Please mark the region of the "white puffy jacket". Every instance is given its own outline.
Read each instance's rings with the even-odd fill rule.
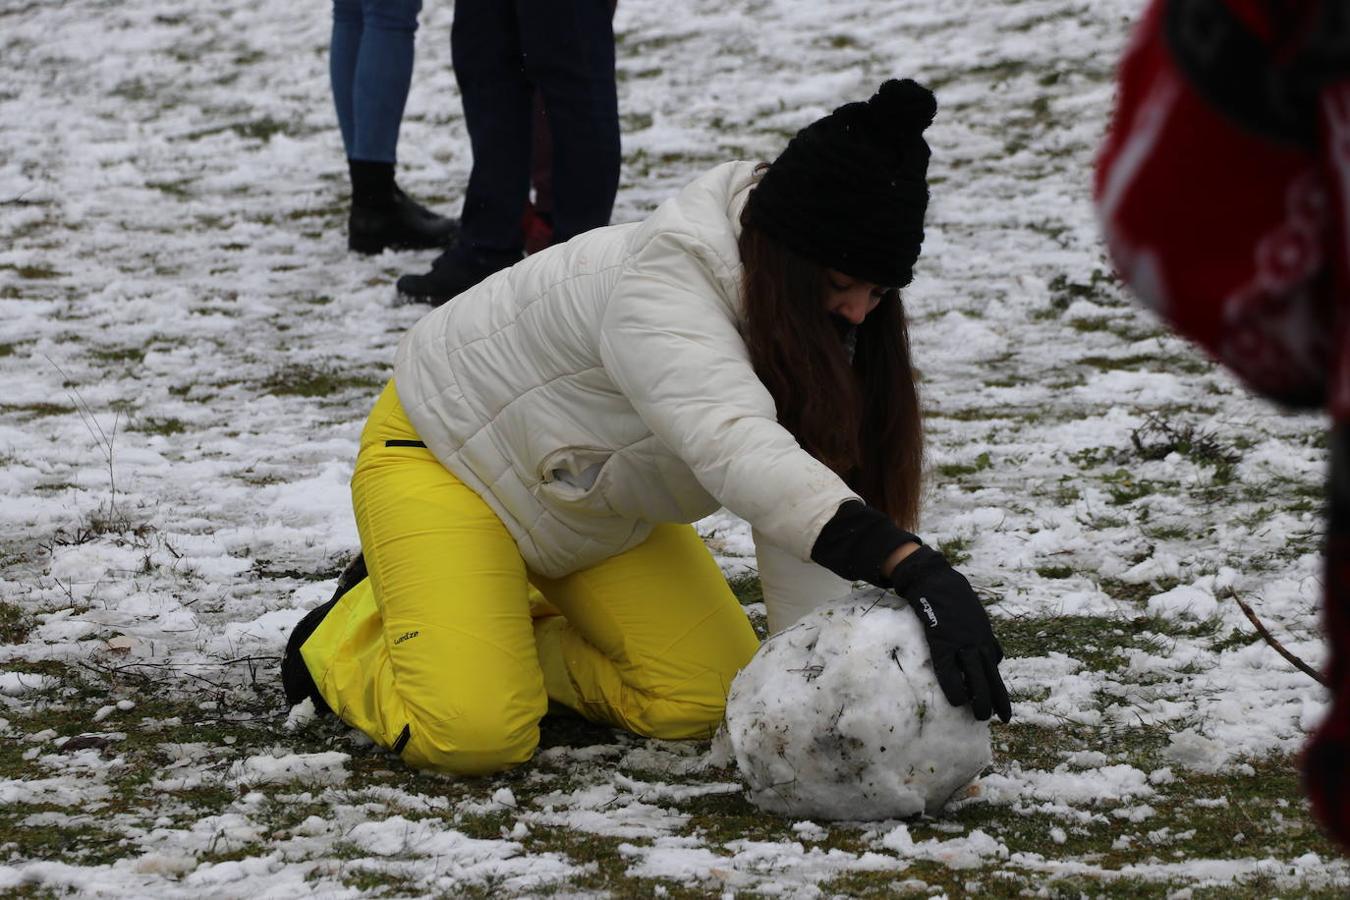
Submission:
[[[644,541],[654,522],[692,522],[724,506],[752,524],[756,537],[772,628],[781,628],[815,604],[848,590],[842,581],[818,566],[803,566],[821,529],[843,502],[858,497],[835,473],[806,452],[776,420],[774,400],[755,374],[742,338],[741,267],[737,246],[740,214],[753,181],[753,162],[721,164],[697,179],[642,222],[596,229],[500,272],[422,318],[403,338],[396,359],[394,382],[411,423],[436,457],[491,505],[516,540],[529,568],[554,578],[595,564]],[[795,581],[797,599],[787,597]]]

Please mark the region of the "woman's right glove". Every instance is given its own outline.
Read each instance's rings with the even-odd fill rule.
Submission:
[[[952,568],[943,555],[927,546],[921,546],[898,563],[890,574],[891,587],[913,607],[924,627],[939,685],[949,702],[956,706],[970,704],[977,720],[989,720],[992,710],[1005,724],[1012,717],[1009,696],[997,667],[1004,655],[986,612],[966,578]]]

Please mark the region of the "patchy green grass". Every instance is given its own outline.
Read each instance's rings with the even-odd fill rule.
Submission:
[[[183,420],[173,417],[136,416],[127,428],[132,431],[153,435],[170,436],[184,433],[187,429],[187,425]]]
[[[110,96],[119,99],[130,102],[141,102],[154,98],[156,91],[143,80],[139,78],[131,78],[119,82],[109,92]]]
[[[363,867],[359,863],[339,867],[338,878],[346,887],[365,892],[369,892],[371,896],[385,896],[389,897],[417,895],[419,882],[413,878],[390,872],[387,866]],[[462,894],[466,897],[483,896],[473,891]]]
[[[22,643],[26,641],[35,623],[30,614],[18,605],[0,600],[0,644],[12,645]]]
[[[26,264],[18,265],[7,263],[0,263],[0,270],[14,271],[21,279],[43,281],[61,277],[64,273],[57,269],[46,265],[38,264]]]
[[[355,390],[365,392],[371,392],[381,387],[387,380],[387,374],[359,374],[303,365],[295,365],[276,370],[258,386],[263,393],[278,396],[327,397]]]
[[[955,536],[937,543],[937,548],[952,566],[958,566],[968,561],[971,557],[970,548],[973,542],[969,536]]]
[[[1112,578],[1101,578],[1098,583],[1099,589],[1114,599],[1124,602],[1143,606],[1149,599],[1157,594],[1178,586],[1181,582],[1173,576],[1149,583],[1131,583]]]
[[[53,403],[40,402],[36,403],[16,404],[0,404],[0,410],[7,414],[13,414],[28,418],[37,418],[64,415],[75,412],[74,407]]]
[[[146,181],[146,187],[160,192],[175,200],[189,200],[193,195],[190,189],[195,180],[188,178],[166,181]]]
[[[936,474],[944,478],[956,478],[967,475],[971,475],[991,468],[992,464],[988,451],[980,453],[971,463],[956,463],[942,464],[935,467]]]
[[[1109,332],[1113,330],[1114,324],[1109,318],[1080,318],[1070,322],[1069,327],[1082,334]]]
[[[1134,472],[1121,467],[1111,472],[1102,474],[1099,477],[1109,496],[1110,505],[1120,506],[1132,503],[1159,490],[1159,484],[1151,480],[1138,478]]]
[[[728,583],[733,593],[742,605],[763,602],[762,586],[759,578],[755,573],[728,578]]]
[[[1131,444],[1140,458],[1146,460],[1162,459],[1175,453],[1200,463],[1231,468],[1242,458],[1234,442],[1220,438],[1216,433],[1192,422],[1173,423],[1163,416],[1150,415],[1142,426],[1131,432]]]
[[[1086,281],[1080,281],[1065,273],[1057,273],[1048,284],[1052,299],[1051,305],[1054,310],[1061,312],[1065,310],[1076,300],[1085,300],[1103,306],[1124,306],[1119,280],[1112,271],[1098,267],[1094,269]]]
[[[1011,388],[1021,386],[1030,383],[1031,379],[1027,376],[1011,373],[1007,375],[995,378],[990,378],[983,381],[984,386],[992,388]]]
[[[230,126],[230,130],[244,138],[259,140],[266,143],[275,135],[288,133],[289,126],[285,122],[277,121],[269,116],[265,116],[255,120]]]
[[[1079,364],[1087,366],[1103,371],[1152,371],[1194,374],[1203,374],[1213,370],[1213,365],[1198,357],[1166,356],[1147,354],[1133,354],[1118,357],[1100,356],[1088,356],[1078,359]]]
[[[820,37],[816,42],[832,50],[854,49],[860,46],[856,38],[850,35],[844,34],[834,34]]]
[[[652,115],[643,113],[628,113],[621,116],[620,122],[622,133],[629,134],[645,130],[652,126],[654,119]]]
[[[1115,671],[1127,663],[1126,648],[1156,649],[1160,637],[1151,627],[1163,624],[1144,617],[1132,619],[1095,616],[1052,616],[1047,617],[1016,617],[1000,619],[997,625],[998,637],[1007,655],[1012,658],[1042,656],[1052,653],[1060,653],[1078,660],[1088,669],[1094,671]]]
[[[271,580],[288,579],[314,582],[336,580],[347,566],[349,561],[346,557],[335,558],[322,568],[310,570],[300,569],[259,557],[254,560],[251,573],[258,578]]]
[[[92,358],[102,363],[121,363],[130,366],[138,365],[143,362],[147,349],[143,346],[124,346],[120,347],[108,347],[96,348],[91,351]]]

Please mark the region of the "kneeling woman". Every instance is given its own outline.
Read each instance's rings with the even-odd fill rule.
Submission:
[[[983,718],[1010,713],[997,665],[1003,654],[968,582],[908,531],[917,515],[922,456],[920,416],[898,288],[908,284],[921,244],[929,150],[922,136],[936,109],[931,93],[913,82],[890,81],[869,102],[849,104],[802,130],[773,164],[728,163],[706,173],[640,223],[601,228],[528,258],[462,294],[416,323],[400,344],[393,376],[365,425],[351,487],[366,571],[346,577],[335,600],[306,616],[292,636],[282,671],[291,703],[309,696],[413,765],[466,774],[495,772],[531,758],[550,701],[598,722],[665,739],[709,737],[721,719],[731,679],[756,651],[757,639],[716,564],[690,524],[724,506],[753,525],[771,630],[779,630],[860,579],[891,587],[917,605],[947,699]]]

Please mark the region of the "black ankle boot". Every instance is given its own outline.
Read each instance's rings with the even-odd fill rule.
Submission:
[[[459,233],[457,220],[436,215],[407,196],[395,183],[393,164],[358,160],[348,160],[352,184],[352,203],[349,225],[348,245],[350,250],[365,254],[377,254],[387,248],[404,249],[419,249],[443,247],[451,243]]]
[[[426,303],[437,307],[474,286],[490,275],[519,261],[523,257],[519,250],[510,253],[486,255],[473,253],[460,244],[444,252],[434,261],[430,272],[420,275],[406,275],[399,278],[396,285],[399,299],[406,303]]]
[[[300,652],[302,646],[346,593],[368,575],[363,554],[358,554],[340,575],[334,595],[328,602],[310,611],[297,625],[289,637],[281,667],[283,688],[288,705],[293,706],[308,698],[312,699],[317,713],[324,714],[330,712],[330,708],[319,693]]]

